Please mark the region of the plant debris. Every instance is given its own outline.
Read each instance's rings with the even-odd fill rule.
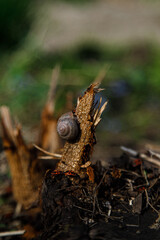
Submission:
[[[132,149],[125,147],[121,147],[123,154],[118,158],[114,158],[108,168],[104,167],[99,160],[93,165],[90,160],[90,156],[96,143],[95,130],[100,120],[101,115],[104,110],[107,103],[101,106],[101,99],[95,103],[95,95],[99,91],[98,84],[94,83],[86,91],[83,96],[78,99],[77,106],[70,116],[75,118],[79,128],[79,133],[75,138],[66,142],[61,154],[56,154],[40,147],[36,146],[37,149],[44,153],[46,157],[53,159],[58,158],[59,162],[55,168],[46,171],[40,191],[38,201],[34,203],[32,207],[39,205],[40,211],[33,208],[24,211],[24,210],[15,215],[15,203],[12,198],[12,190],[8,194],[5,188],[1,196],[9,199],[7,209],[3,208],[1,211],[0,232],[23,229],[27,232],[20,238],[38,240],[53,239],[134,239],[138,236],[141,239],[159,239],[160,233],[160,154],[150,149],[143,152],[138,152]]]

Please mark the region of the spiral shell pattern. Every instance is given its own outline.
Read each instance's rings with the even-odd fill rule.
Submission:
[[[62,139],[64,139],[68,141],[71,141],[76,140],[76,139],[79,134],[79,130],[80,132],[79,128],[78,123],[75,116],[74,116],[72,112],[68,112],[68,113],[62,115],[59,119],[57,125],[57,131],[59,135]]]

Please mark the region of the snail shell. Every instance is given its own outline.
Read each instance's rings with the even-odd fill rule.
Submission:
[[[76,140],[80,132],[80,129],[76,118],[72,112],[68,112],[68,113],[62,115],[59,119],[57,123],[57,131],[59,135],[61,138],[69,141],[73,141]]]

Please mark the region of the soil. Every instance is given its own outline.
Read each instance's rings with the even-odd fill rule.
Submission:
[[[93,183],[86,178],[82,179],[76,174],[72,172],[63,172],[52,170],[47,170],[42,186],[40,196],[40,204],[43,210],[39,211],[34,208],[30,210],[24,210],[16,216],[15,211],[16,205],[12,196],[12,189],[9,183],[3,187],[3,192],[1,188],[1,197],[4,202],[1,209],[0,232],[9,231],[17,229],[25,229],[27,233],[22,237],[7,237],[2,239],[8,240],[13,239],[32,239],[36,240],[51,239],[68,239],[72,240],[81,239],[110,239],[118,240],[137,239],[148,240],[152,238],[158,240],[160,235],[160,224],[158,214],[160,203],[159,195],[160,191],[159,168],[150,163],[142,162],[138,155],[133,157],[129,154],[123,153],[120,158],[112,159],[113,165],[106,168],[99,162],[92,166],[95,174],[95,182]],[[5,163],[3,158],[3,165]]]

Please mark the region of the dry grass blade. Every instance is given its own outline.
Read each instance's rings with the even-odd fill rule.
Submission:
[[[35,144],[33,144],[33,146],[42,152],[50,156],[52,156],[52,158],[59,159],[61,159],[62,155],[61,154],[51,153],[43,149]]]
[[[97,118],[97,116],[99,112],[102,100],[102,96],[99,101],[98,107],[95,109],[95,112],[93,118],[94,123]],[[96,102],[95,106],[97,104]]]
[[[101,116],[106,107],[106,106],[108,102],[109,101],[106,101],[99,110],[94,123],[94,127],[96,127],[101,120]]]

